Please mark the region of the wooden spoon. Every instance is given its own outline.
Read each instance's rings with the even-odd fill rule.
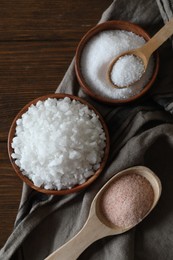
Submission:
[[[137,166],[125,170],[120,172],[112,177],[101,189],[97,194],[92,202],[88,218],[85,224],[81,230],[72,239],[48,256],[45,260],[53,260],[57,259],[66,260],[72,260],[77,259],[82,252],[92,243],[97,240],[103,237],[113,235],[117,235],[125,232],[134,227],[137,223],[135,225],[128,227],[119,227],[112,224],[103,216],[101,209],[101,197],[103,193],[108,189],[110,184],[123,175],[130,174],[135,174],[133,173],[139,174],[145,177],[150,183],[152,187],[154,192],[154,196],[153,203],[150,209],[143,218],[144,219],[151,211],[156,205],[158,201],[161,194],[161,184],[159,178],[149,169],[145,167],[141,166]]]
[[[119,86],[114,83],[111,76],[112,70],[116,62],[122,57],[126,55],[133,55],[141,59],[141,62],[143,62],[144,68],[143,74],[146,70],[148,65],[149,60],[154,51],[160,47],[173,33],[173,18],[172,18],[146,43],[141,47],[139,48],[128,51],[122,53],[114,59],[113,60],[110,64],[107,74],[108,79],[112,86],[118,88],[125,88],[135,83],[140,80],[141,77],[136,79],[137,80],[132,82],[127,86]]]

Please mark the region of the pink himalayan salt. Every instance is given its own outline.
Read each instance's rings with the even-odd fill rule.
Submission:
[[[111,184],[108,190],[103,194],[102,199],[102,209],[103,213],[108,221],[109,221],[114,225],[121,227],[129,227],[134,225],[138,223],[145,215],[148,212],[152,205],[154,197],[154,194],[152,186],[146,178],[136,173],[128,174],[121,177]]]

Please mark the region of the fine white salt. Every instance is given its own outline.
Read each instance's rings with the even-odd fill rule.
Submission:
[[[152,56],[150,60],[146,71],[139,81],[127,88],[118,89],[111,86],[107,79],[107,72],[111,63],[113,59],[117,57],[122,53],[126,51],[140,47],[146,42],[144,38],[137,35],[131,32],[126,31],[122,30],[107,30],[102,32],[95,35],[86,45],[83,50],[81,58],[81,70],[84,78],[87,84],[93,91],[101,96],[106,97],[110,99],[126,99],[131,97],[141,92],[141,91],[151,78],[153,72],[154,64],[154,60]]]
[[[106,142],[106,138],[105,133],[98,117],[95,112],[79,102],[67,97],[59,100],[51,98],[44,101],[38,101],[36,105],[31,105],[26,113],[24,113],[21,118],[17,120],[16,133],[12,141],[12,147],[15,151],[11,156],[15,159],[15,163],[19,166],[22,173],[28,177],[36,186],[43,187],[46,189],[55,189],[59,190],[68,188],[69,189],[78,184],[85,183],[86,179],[93,175],[100,166],[104,153]]]
[[[103,193],[102,200],[102,211],[107,220],[111,222],[113,225],[121,227],[129,227],[135,225],[141,221],[146,214],[150,209],[152,205],[154,198],[154,194],[152,186],[146,178],[136,173],[128,174],[121,177],[113,182],[105,193]]]
[[[119,58],[115,63],[112,68],[111,73],[111,79],[114,84],[119,87],[127,87],[131,85],[137,81],[141,78],[145,70],[144,65],[142,60],[136,56],[131,54],[132,55],[125,55]]]

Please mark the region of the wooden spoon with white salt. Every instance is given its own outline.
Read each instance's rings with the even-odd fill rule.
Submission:
[[[142,76],[145,72],[147,68],[149,60],[154,51],[160,47],[173,33],[173,18],[171,18],[150,40],[141,47],[136,49],[130,50],[122,53],[118,56],[111,62],[107,73],[107,77],[110,83],[113,87],[120,88],[125,88],[130,86],[134,84],[139,81]],[[130,70],[132,70],[132,73],[130,73]]]
[[[156,205],[161,194],[161,183],[159,179],[149,168],[141,166],[136,166],[120,172],[111,178],[96,195],[91,205],[89,216],[85,224],[78,234],[73,237],[73,238],[50,255],[44,260],[53,260],[57,259],[66,260],[72,260],[77,259],[82,252],[93,242],[103,237],[113,235],[117,235],[125,232],[132,228],[144,219],[152,210]],[[116,203],[114,197],[120,202],[114,206],[119,208],[117,215],[112,203]],[[125,207],[123,201],[123,196],[128,202]],[[128,220],[130,217],[130,223]],[[134,200],[136,201],[134,205]]]

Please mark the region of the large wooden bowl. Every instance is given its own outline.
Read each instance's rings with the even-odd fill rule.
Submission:
[[[114,105],[118,104],[131,102],[141,97],[150,89],[154,82],[156,78],[158,72],[159,66],[159,57],[157,52],[154,53],[154,62],[155,64],[152,76],[150,80],[149,81],[139,93],[129,98],[123,99],[113,99],[106,97],[102,96],[92,89],[87,83],[81,70],[81,58],[83,50],[88,42],[96,35],[101,32],[108,30],[121,30],[130,31],[138,35],[143,37],[147,42],[150,38],[149,34],[145,31],[139,26],[135,24],[125,21],[119,21],[113,20],[115,21],[110,21],[103,23],[100,24],[94,27],[86,33],[79,43],[79,44],[76,51],[75,66],[76,75],[80,85],[87,94],[98,101]]]
[[[63,195],[80,191],[88,186],[94,181],[95,181],[102,171],[107,161],[109,152],[110,144],[108,129],[102,117],[93,106],[84,100],[78,97],[72,95],[64,94],[48,94],[50,95],[43,96],[36,99],[24,106],[14,119],[10,128],[8,138],[8,152],[9,156],[12,166],[19,178],[32,188],[39,192],[55,195]],[[106,146],[103,158],[99,168],[95,173],[95,174],[87,179],[83,184],[74,186],[74,187],[70,189],[54,190],[49,190],[42,188],[44,187],[39,187],[35,186],[31,180],[22,174],[22,173],[19,167],[15,164],[15,160],[11,157],[12,152],[13,154],[13,149],[11,146],[12,140],[15,135],[16,126],[16,122],[28,109],[33,103],[34,105],[40,100],[42,101],[47,99],[48,98],[52,98],[61,99],[66,97],[68,97],[71,99],[77,100],[81,102],[82,104],[86,105],[98,115],[106,136]]]

